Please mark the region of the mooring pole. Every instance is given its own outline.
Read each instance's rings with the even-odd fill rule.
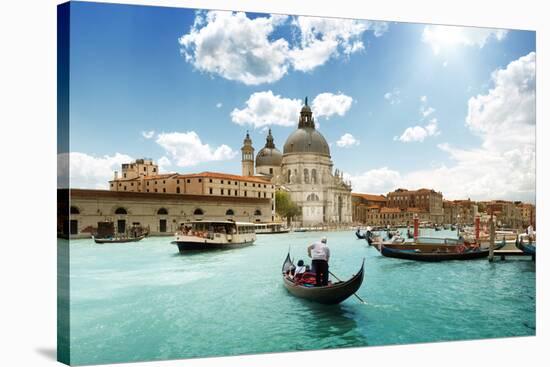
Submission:
[[[419,219],[417,214],[414,214],[414,242],[416,243],[418,239],[419,233]]]
[[[495,226],[492,215],[489,221],[490,238],[489,251],[489,260],[491,263],[494,259],[494,255],[495,235]]]
[[[475,237],[476,243],[479,247],[480,243],[480,217],[478,213],[475,218]]]

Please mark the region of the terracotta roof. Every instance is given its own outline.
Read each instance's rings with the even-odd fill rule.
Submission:
[[[208,172],[204,172],[192,174],[178,174],[177,177],[180,178],[194,178],[192,177],[201,178],[213,178],[233,180],[240,181],[253,182],[267,184],[271,184],[270,180],[266,177],[256,176],[245,176],[229,174],[216,172],[210,172],[206,171]]]
[[[115,182],[113,181],[119,182],[119,181],[123,182],[134,181],[141,179],[147,180],[162,179],[168,178],[176,175],[176,173],[169,173],[165,174],[160,174],[156,175],[142,176],[131,178],[124,178],[120,177],[115,180],[111,180],[108,182]]]
[[[382,195],[369,194],[357,193],[352,193],[352,196],[358,197],[362,198],[366,200],[373,201],[385,202],[387,199]]]
[[[423,212],[427,212],[427,211],[420,208],[414,207],[409,207],[405,210],[408,212],[419,213]]]
[[[379,209],[382,207],[379,205],[371,205],[366,207],[368,208],[366,209]]]

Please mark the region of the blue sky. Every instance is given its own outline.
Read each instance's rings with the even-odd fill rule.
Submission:
[[[279,149],[297,124],[296,108],[306,95],[310,98],[320,130],[330,144],[334,166],[343,170],[352,182],[354,191],[381,193],[400,187],[433,187],[449,198],[501,198],[535,201],[534,132],[534,83],[535,33],[530,31],[442,27],[419,24],[291,17],[271,17],[265,14],[210,13],[187,9],[87,3],[71,3],[71,141],[71,179],[75,187],[104,187],[118,165],[129,158],[150,157],[162,163],[163,170],[183,172],[214,171],[240,173],[240,148],[247,129],[257,150],[265,144],[266,128],[271,127]],[[521,179],[506,179],[508,169],[521,173]]]

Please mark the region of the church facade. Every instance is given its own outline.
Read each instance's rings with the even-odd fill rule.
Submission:
[[[301,217],[299,221],[305,226],[329,223],[352,223],[351,183],[344,181],[342,172],[337,169],[333,169],[329,145],[321,133],[316,129],[313,115],[306,98],[305,104],[301,110],[297,129],[288,136],[281,153],[276,147],[270,129],[267,136],[265,146],[259,150],[254,161],[252,141],[247,133],[242,149],[242,176],[257,175],[267,177],[279,189],[288,191],[292,199],[301,209]]]

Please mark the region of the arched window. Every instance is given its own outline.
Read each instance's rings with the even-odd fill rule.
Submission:
[[[197,210],[196,208],[193,214],[196,215],[202,215],[204,214],[202,209],[201,208],[197,208]]]
[[[121,207],[120,207],[115,210],[115,214],[122,215],[126,215],[127,213],[126,209],[125,209]]]
[[[312,184],[317,184],[317,173],[316,169],[312,169],[311,174],[311,180]]]
[[[228,216],[232,216],[234,215],[234,211],[232,209],[228,209],[225,214]]]
[[[157,214],[160,215],[167,215],[168,213],[167,209],[163,208],[159,208],[161,209],[158,209]]]
[[[309,172],[307,168],[305,169],[304,170],[304,183],[309,183]]]
[[[260,210],[258,209],[256,209],[254,213],[255,216],[261,216],[262,214]]]
[[[71,206],[70,209],[70,214],[80,214],[80,212],[78,208],[74,206]]]
[[[289,169],[287,173],[287,183],[290,183],[291,181],[291,170]]]
[[[319,197],[314,193],[312,193],[307,196],[307,201],[319,201]]]

